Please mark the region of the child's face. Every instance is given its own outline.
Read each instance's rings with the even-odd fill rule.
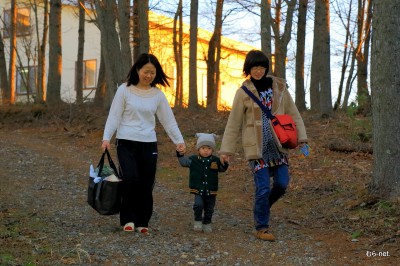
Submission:
[[[212,149],[211,147],[207,146],[203,146],[199,148],[199,152],[200,156],[205,157],[210,157],[208,156],[212,155],[213,150]]]

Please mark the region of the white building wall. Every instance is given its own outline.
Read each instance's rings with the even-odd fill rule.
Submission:
[[[74,102],[76,98],[75,85],[75,66],[78,50],[78,32],[79,22],[78,15],[72,6],[64,6],[62,14],[62,72],[62,81],[61,96],[62,100],[69,102]],[[97,69],[96,73],[98,73],[100,62],[101,50],[101,45],[100,32],[94,23],[87,23],[85,25],[85,35],[84,56],[84,60],[88,60],[95,59],[97,62]],[[94,98],[94,91],[88,90],[84,90],[84,97],[90,94]],[[97,75],[96,77],[96,83],[97,81]]]
[[[61,97],[63,101],[70,102],[74,102],[76,98],[75,85],[75,64],[77,59],[78,41],[78,33],[79,21],[76,7],[64,5],[62,12],[62,68],[61,91]],[[17,61],[17,67],[37,66],[37,48],[38,46],[34,11],[31,8],[31,18],[30,18],[32,33],[30,36],[17,37],[17,48],[18,52]],[[89,18],[86,14],[85,33],[84,60],[89,60],[96,59],[97,73],[100,65],[101,48],[100,41],[100,32],[94,23],[89,22]],[[38,27],[39,31],[39,39],[42,40],[43,24],[42,25],[43,12],[43,8],[39,8],[39,23]],[[0,9],[1,15],[3,18],[4,10],[10,9],[10,0],[0,0]],[[5,50],[7,65],[9,61],[10,47],[9,38],[4,38]],[[46,48],[46,80],[47,80],[49,53],[49,45],[47,42]],[[94,97],[94,91],[85,89],[83,92],[85,97],[90,94],[90,98]],[[17,1],[17,5],[21,7],[29,6],[28,1]],[[24,101],[25,96],[17,95],[17,101]],[[29,49],[31,59],[29,61],[26,50]],[[3,30],[3,22],[0,22],[1,30]],[[97,74],[96,75],[96,83],[97,81]],[[49,41],[47,36],[47,41]]]

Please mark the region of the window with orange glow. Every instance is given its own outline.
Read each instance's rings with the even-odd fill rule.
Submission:
[[[17,7],[17,11],[16,32],[17,37],[24,36],[28,36],[31,34],[31,30],[30,15],[31,11],[30,8],[21,7]],[[3,32],[4,38],[6,38],[10,37],[11,31],[11,9],[9,9],[4,11],[4,23]]]
[[[97,61],[95,60],[84,60],[83,65],[83,83],[82,85],[84,89],[91,89],[96,87],[96,77],[97,65]]]

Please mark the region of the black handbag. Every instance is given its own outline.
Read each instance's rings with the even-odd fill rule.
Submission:
[[[87,200],[88,204],[100,214],[103,215],[111,215],[118,214],[120,210],[121,202],[121,183],[120,176],[116,167],[112,160],[108,150],[106,149],[103,154],[97,166],[96,170],[98,178],[94,178],[89,175],[88,192],[88,196]],[[118,179],[118,181],[108,181],[107,179],[111,174],[115,175]],[[105,155],[107,155],[109,166],[105,166]]]

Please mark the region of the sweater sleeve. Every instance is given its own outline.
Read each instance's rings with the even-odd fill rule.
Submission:
[[[185,156],[181,156],[177,158],[179,159],[178,160],[181,166],[184,167],[190,167],[191,161],[192,161],[189,157]]]
[[[166,132],[174,144],[183,143],[184,143],[184,140],[182,135],[179,129],[173,113],[171,108],[164,94],[164,93],[161,92],[160,102],[156,112],[157,116],[157,117],[164,128]]]
[[[121,121],[123,112],[125,107],[125,104],[124,93],[126,86],[125,84],[122,84],[117,90],[111,105],[105,127],[103,135],[103,140],[107,140],[110,141],[115,132],[119,126]]]

